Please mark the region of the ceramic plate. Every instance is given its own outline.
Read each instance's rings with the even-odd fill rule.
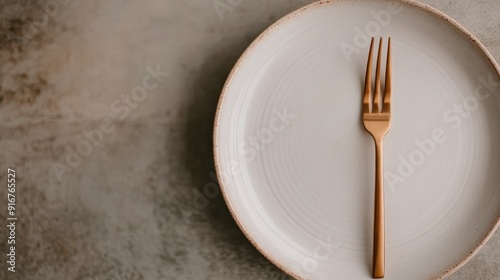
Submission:
[[[393,56],[393,124],[385,142],[386,279],[421,279],[444,278],[470,259],[498,226],[500,214],[500,87],[499,68],[482,44],[450,18],[424,5],[405,1],[318,1],[283,18],[260,35],[239,60],[229,77],[220,99],[214,133],[216,165],[224,197],[236,221],[248,238],[269,260],[294,277],[301,279],[371,279],[374,184],[374,143],[362,126],[361,113],[362,90],[370,37],[391,37]]]

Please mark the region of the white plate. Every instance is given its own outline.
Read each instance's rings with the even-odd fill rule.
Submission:
[[[369,37],[392,37],[394,77],[393,90],[393,126],[385,140],[386,236],[386,279],[427,279],[447,276],[470,259],[498,226],[500,214],[500,85],[499,68],[483,46],[469,33],[448,17],[422,4],[379,0],[324,1],[311,4],[283,18],[260,35],[239,60],[228,79],[219,104],[214,135],[216,165],[225,199],[236,221],[251,242],[272,262],[296,278],[309,279],[371,279],[374,178],[374,154],[373,141],[363,128],[361,118],[361,100]]]

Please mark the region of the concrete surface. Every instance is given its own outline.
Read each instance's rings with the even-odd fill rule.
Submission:
[[[198,202],[203,210],[193,211],[193,200],[204,186],[211,182],[214,169],[211,146],[211,133],[216,103],[223,84],[232,66],[248,44],[267,26],[285,14],[309,2],[304,0],[275,0],[229,1],[236,5],[220,17],[214,8],[212,0],[87,1],[65,0],[56,1],[1,0],[0,5],[0,53],[1,77],[0,104],[0,173],[6,179],[7,166],[15,169],[17,177],[16,273],[7,272],[6,256],[7,245],[5,225],[0,229],[0,279],[98,280],[123,279],[286,279],[285,275],[256,251],[237,227],[220,195]],[[498,61],[500,57],[500,7],[497,0],[464,0],[460,1],[424,0],[429,4],[448,14],[466,27],[486,45]],[[497,232],[478,255],[449,279],[500,279],[500,232]],[[0,221],[6,221],[6,189],[0,188]],[[144,91],[138,104],[127,101],[132,91],[137,95]],[[143,81],[159,64],[161,74]],[[78,159],[74,150],[82,151],[86,155]],[[45,14],[43,6],[50,7]]]

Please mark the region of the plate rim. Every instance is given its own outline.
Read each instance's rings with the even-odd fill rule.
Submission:
[[[224,84],[218,100],[214,121],[213,134],[213,152],[215,169],[222,195],[230,213],[239,228],[247,239],[257,250],[260,253],[274,265],[290,276],[300,280],[306,280],[273,258],[262,246],[260,246],[240,220],[227,193],[222,174],[220,156],[218,150],[218,142],[220,115],[224,102],[228,93],[228,88],[242,64],[248,57],[253,50],[262,40],[270,35],[274,29],[283,24],[287,23],[308,10],[326,4],[336,4],[340,2],[363,1],[359,0],[319,0],[298,8],[282,17],[266,28],[256,37],[240,56],[231,70]],[[479,39],[463,26],[451,17],[437,9],[426,4],[413,0],[374,0],[377,1],[394,2],[413,7],[429,14],[434,17],[438,18],[449,26],[453,27],[459,33],[465,35],[470,42],[486,57],[500,80],[500,66],[488,50]],[[471,260],[484,246],[490,239],[500,226],[500,212],[497,220],[493,225],[485,237],[483,237],[480,243],[476,245],[475,249],[467,255],[464,259],[447,269],[444,273],[431,279],[443,279],[449,276],[458,270]]]

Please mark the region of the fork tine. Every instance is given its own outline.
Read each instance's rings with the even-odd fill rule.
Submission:
[[[373,104],[373,108],[372,112],[381,112],[381,108],[380,104],[381,100],[380,77],[381,57],[382,46],[383,40],[384,39],[380,38],[377,61],[376,67],[375,86],[375,91]]]
[[[372,66],[372,54],[374,42],[374,38],[372,37],[370,48],[367,65],[366,71],[365,84],[364,94],[363,105],[363,112],[366,113],[370,113],[371,93],[371,86]]]
[[[389,36],[388,43],[387,57],[386,74],[385,89],[383,107],[383,111],[386,112],[390,113],[391,111],[391,103],[392,81],[392,68],[391,47],[391,39]]]

